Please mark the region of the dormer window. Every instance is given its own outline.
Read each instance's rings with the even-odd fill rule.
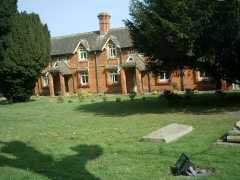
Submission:
[[[88,57],[88,54],[86,49],[82,46],[81,47],[80,45],[78,54],[79,56],[79,61],[86,61]]]
[[[108,58],[111,59],[116,59],[117,57],[117,47],[113,44],[109,44],[108,47]]]

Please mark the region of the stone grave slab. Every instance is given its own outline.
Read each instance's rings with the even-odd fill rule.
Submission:
[[[191,126],[180,124],[179,124],[173,123],[175,124],[171,124],[162,128],[147,135],[142,138],[143,141],[147,141],[160,143],[162,142],[169,143],[177,140],[183,136],[189,133],[193,130],[193,127]]]

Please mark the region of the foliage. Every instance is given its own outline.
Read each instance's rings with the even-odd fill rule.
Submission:
[[[134,45],[139,51],[144,53],[149,59],[149,67],[152,71],[159,72],[163,69],[168,70],[175,70],[176,68],[183,67],[183,65],[191,63],[192,55],[191,51],[195,35],[195,31],[192,30],[193,26],[192,20],[190,16],[192,12],[189,8],[191,1],[179,0],[133,0],[130,9],[130,13],[132,20],[125,21],[125,23],[128,27],[133,40]]]
[[[180,96],[174,93],[173,91],[169,90],[164,90],[162,96],[161,94],[160,98],[163,97],[164,98],[169,102],[177,100],[179,100]]]
[[[129,93],[129,97],[131,101],[133,101],[137,94],[135,91],[133,91]]]
[[[84,92],[83,91],[79,91],[81,92],[78,92],[77,96],[78,94],[78,98],[79,102],[83,102],[85,100],[86,96]]]
[[[118,103],[122,102],[122,98],[120,97],[116,97],[116,102]]]
[[[16,102],[23,101],[28,101],[30,98],[36,82],[40,74],[49,62],[50,46],[50,37],[47,26],[42,24],[38,15],[34,14],[28,14],[25,12],[21,13],[18,13],[11,18],[11,28],[9,33],[7,37],[8,47],[4,56],[4,58],[0,59],[1,68],[0,69],[0,84],[3,95],[10,101]]]
[[[130,9],[131,20],[126,20],[125,23],[128,27],[135,47],[149,58],[149,69],[155,72],[159,72],[163,69],[171,71],[178,69],[182,69],[185,65],[195,69],[196,68],[207,72],[215,79],[218,90],[221,86],[221,79],[227,80],[231,82],[235,82],[240,79],[240,75],[239,71],[240,63],[240,2],[237,0],[216,0],[212,1],[206,0],[194,0],[190,1],[182,0],[133,0]],[[183,85],[181,81],[181,90]],[[182,79],[184,77],[180,74]]]
[[[64,103],[64,97],[62,96],[58,96],[57,99],[57,103]]]
[[[186,98],[184,99],[190,100],[194,94],[194,91],[190,89],[186,89],[185,92],[184,96]]]
[[[142,98],[142,101],[146,101],[146,97],[144,95]]]
[[[196,27],[201,32],[199,33],[194,46],[194,52],[199,59],[200,68],[201,68],[207,71],[219,81],[222,79],[229,80],[230,82],[234,82],[240,78],[239,70],[240,64],[239,54],[240,46],[240,38],[239,34],[240,30],[240,3],[238,0],[218,1],[213,1],[204,0],[200,1],[196,1],[195,6],[198,11],[195,11],[196,17],[200,17],[196,22]],[[217,85],[221,86],[220,81]]]
[[[106,102],[107,100],[107,96],[104,94],[102,98],[103,102]]]
[[[17,1],[15,0],[1,0],[0,3],[0,58],[1,60],[4,56],[6,48],[9,47],[8,41],[7,37],[10,31],[11,27],[11,19],[16,15],[17,11]]]
[[[154,90],[156,91],[154,91],[150,94],[154,95],[158,95],[159,94],[158,91]]]

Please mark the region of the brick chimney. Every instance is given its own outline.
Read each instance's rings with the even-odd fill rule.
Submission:
[[[98,14],[99,22],[99,26],[100,34],[104,34],[108,33],[108,32],[110,28],[110,21],[111,17],[108,13],[104,12],[102,12]]]

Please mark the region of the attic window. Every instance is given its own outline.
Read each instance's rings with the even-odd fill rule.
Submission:
[[[131,63],[134,62],[133,58],[129,58],[128,61],[129,62]]]
[[[86,61],[88,57],[88,54],[86,50],[82,45],[81,47],[80,45],[78,54],[79,58],[79,61]]]
[[[108,47],[108,55],[109,59],[113,59],[117,58],[117,47],[113,44],[109,44]]]

